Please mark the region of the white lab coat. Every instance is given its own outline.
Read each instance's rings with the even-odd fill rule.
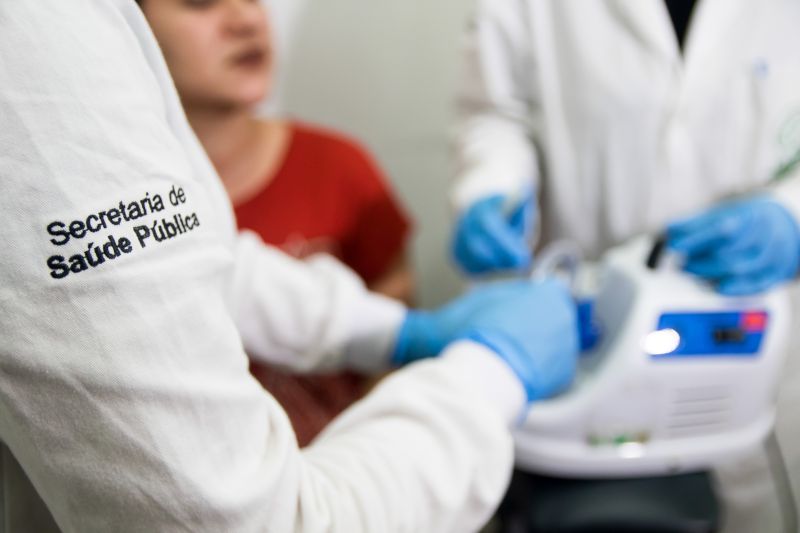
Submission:
[[[262,245],[253,235],[238,235],[225,192],[189,128],[156,43],[133,0],[40,0],[0,2],[0,242],[3,246],[0,291],[0,532],[257,532],[462,532],[478,530],[501,497],[512,467],[512,445],[508,427],[524,404],[524,391],[510,370],[486,349],[467,341],[450,347],[442,357],[401,370],[334,422],[308,449],[299,450],[286,415],[250,375],[244,346],[266,358],[301,369],[350,364],[365,367],[369,357],[385,360],[404,309],[367,291],[354,275],[331,259],[302,264]]]
[[[467,41],[458,138],[460,169],[453,200],[461,208],[489,192],[514,193],[532,181],[540,185],[543,240],[566,237],[577,241],[591,258],[634,234],[659,229],[676,216],[695,212],[726,196],[763,186],[781,164],[800,150],[800,36],[800,4],[791,0],[700,0],[690,26],[682,56],[663,0],[484,0],[480,1]],[[799,216],[800,200],[796,184],[788,180],[779,196]]]
[[[797,168],[787,173],[786,179],[766,185],[782,166],[800,152],[800,3],[790,0],[700,0],[694,12],[682,55],[663,0],[479,0],[466,40],[457,141],[459,172],[453,195],[455,205],[462,209],[478,198],[491,193],[518,195],[533,181],[541,197],[541,243],[564,237],[577,242],[590,260],[637,233],[660,231],[669,220],[698,211],[730,195],[755,191],[766,186],[800,220],[800,189]],[[768,490],[737,496],[733,489],[751,490],[756,477],[766,478],[762,463],[745,476],[727,470],[721,477],[728,490],[729,526],[746,532],[776,530],[756,520],[760,512],[768,522],[776,513]],[[788,446],[790,454],[799,453],[797,441]],[[743,512],[742,502],[757,508]]]

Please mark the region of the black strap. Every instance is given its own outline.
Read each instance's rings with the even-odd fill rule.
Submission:
[[[697,2],[696,0],[665,0],[673,25],[680,48],[683,49],[685,39],[686,31],[693,13],[693,10]]]

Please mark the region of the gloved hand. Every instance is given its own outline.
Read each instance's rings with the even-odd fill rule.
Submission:
[[[569,292],[561,282],[555,280],[537,281],[519,281],[506,299],[494,301],[485,306],[473,318],[469,329],[463,337],[485,345],[491,349],[510,366],[524,386],[529,403],[552,396],[566,387],[572,380],[576,370],[579,346],[577,317],[575,304]]]
[[[730,295],[741,295],[757,293],[796,276],[800,264],[800,227],[791,214],[777,202],[764,196],[722,205],[700,215],[671,224],[667,231],[667,243],[670,248],[686,255],[685,270],[715,283],[719,293]]]
[[[510,214],[505,212],[506,196],[496,195],[480,200],[468,208],[458,221],[454,235],[452,246],[453,255],[456,262],[466,273],[475,275],[504,270],[523,270],[531,265],[532,255],[528,239],[536,213],[535,195],[529,193]]]
[[[519,281],[497,282],[478,286],[435,311],[409,310],[399,331],[391,361],[393,365],[400,366],[417,360],[436,356],[450,343],[468,328],[474,316],[484,307],[495,301],[504,301],[517,286]]]
[[[570,382],[575,370],[578,347],[578,329],[575,305],[567,289],[558,281],[531,282],[526,279],[490,284],[477,288],[439,311],[433,312],[410,311],[399,333],[393,360],[396,365],[436,355],[449,343],[462,339],[469,339],[487,346],[509,365],[523,384],[529,401],[552,395]]]

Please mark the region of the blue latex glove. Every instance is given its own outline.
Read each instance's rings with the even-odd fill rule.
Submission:
[[[495,302],[507,299],[512,291],[517,289],[518,281],[483,284],[469,291],[438,310],[433,311],[409,310],[399,331],[391,361],[393,365],[400,366],[417,360],[436,356],[450,343],[468,328],[473,318],[482,308]]]
[[[466,273],[475,275],[504,270],[524,270],[531,265],[532,255],[528,239],[536,213],[535,195],[529,193],[511,213],[506,213],[506,198],[500,194],[480,200],[468,208],[458,221],[453,239],[452,250],[455,261]]]
[[[764,291],[775,285],[795,277],[800,266],[800,227],[790,213],[777,202],[767,197],[757,197],[747,200],[734,202],[716,207],[703,214],[671,224],[667,231],[668,247],[686,255],[685,270],[715,283],[719,292],[728,295],[746,295]]]
[[[469,339],[487,346],[509,365],[523,384],[529,401],[552,395],[570,383],[575,370],[578,347],[578,329],[575,304],[566,288],[558,281],[531,282],[524,279],[490,284],[477,288],[439,311],[433,312],[410,311],[400,331],[393,359],[394,364],[401,364],[436,355],[448,344],[459,339]]]
[[[519,281],[515,290],[505,299],[486,306],[474,316],[469,330],[464,337],[486,345],[510,366],[524,386],[529,403],[552,396],[561,391],[571,383],[576,370],[579,345],[576,307],[569,292],[561,282],[552,280],[537,282]]]

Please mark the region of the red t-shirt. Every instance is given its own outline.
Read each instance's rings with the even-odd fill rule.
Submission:
[[[405,249],[410,228],[409,220],[393,196],[379,168],[367,153],[356,143],[337,134],[300,124],[292,124],[290,144],[283,161],[274,177],[259,194],[234,207],[239,227],[257,232],[265,242],[278,246],[293,256],[302,258],[317,252],[327,252],[339,258],[369,283],[382,276]],[[363,392],[363,378],[352,373],[307,377],[291,375],[271,367],[253,363],[250,368],[257,379],[282,405],[291,419],[301,446],[305,445],[336,415],[360,397]]]
[[[368,154],[356,143],[339,135],[304,125],[294,124],[288,149],[283,163],[272,181],[256,196],[235,207],[239,227],[253,229],[269,244],[277,245],[293,256],[302,258],[317,252],[327,252],[339,258],[369,283],[380,277],[404,250],[409,230],[408,219],[389,190],[379,168]]]

